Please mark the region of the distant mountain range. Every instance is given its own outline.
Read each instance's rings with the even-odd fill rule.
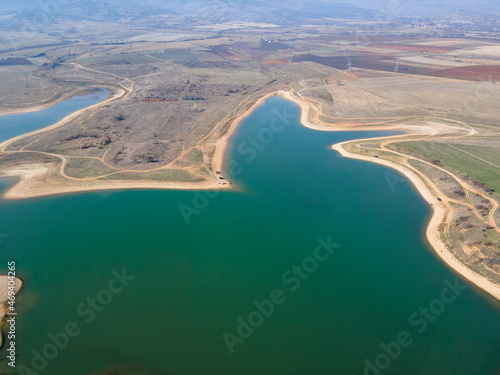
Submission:
[[[260,0],[51,0],[59,4],[58,15],[70,19],[103,21],[123,19],[145,19],[160,14],[169,14],[190,15],[211,21],[238,20],[284,22],[295,22],[306,19],[317,19],[322,17],[339,18],[352,18],[369,19],[380,13],[396,17],[399,16],[439,17],[449,15],[459,11],[474,13],[483,13],[500,12],[500,6],[497,0],[364,0],[304,0],[272,0],[268,1]],[[43,5],[51,1],[27,0],[15,1],[7,0],[0,0],[0,13],[22,13],[39,11]]]
[[[57,15],[70,19],[91,20],[103,21],[108,20],[144,18],[167,13],[171,14],[190,15],[213,21],[232,20],[267,21],[293,21],[310,18],[315,19],[323,17],[346,18],[358,18],[369,17],[373,13],[364,8],[347,3],[335,3],[314,0],[306,1],[291,0],[287,1],[280,0],[268,2],[257,0],[143,0],[52,0],[59,3]],[[43,3],[36,0],[25,0],[18,2],[4,1],[0,2],[0,13],[25,13],[39,11]]]
[[[0,2],[0,13],[15,13],[29,17],[30,14],[37,15],[41,15],[48,12],[50,16],[56,15],[67,19],[84,20],[94,20],[99,21],[114,20],[125,17],[129,19],[138,18],[147,18],[157,14],[174,13],[167,9],[146,5],[142,5],[138,2],[127,1],[99,0],[55,0],[49,1],[27,0],[23,0],[18,2],[11,1]]]
[[[248,0],[188,0],[184,1],[152,0],[147,0],[139,2],[142,4],[148,4],[157,7],[164,7],[172,10],[180,14],[190,14],[202,16],[214,11],[246,17],[257,15],[261,17],[271,15],[271,16],[287,18],[310,18],[329,17],[344,18],[363,17],[370,16],[371,12],[367,9],[347,3],[335,3],[313,0],[290,0],[286,1],[280,0],[270,1]]]

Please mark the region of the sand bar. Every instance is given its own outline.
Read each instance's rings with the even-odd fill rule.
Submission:
[[[0,329],[3,324],[3,320],[8,311],[6,304],[8,301],[8,291],[9,293],[8,284],[8,280],[9,282],[8,276],[0,275]],[[17,294],[21,288],[23,283],[21,279],[15,278],[16,283],[14,292]],[[3,344],[1,334],[0,337],[0,348]]]

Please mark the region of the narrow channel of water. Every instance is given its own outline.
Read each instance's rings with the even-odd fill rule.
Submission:
[[[56,123],[72,113],[79,110],[97,103],[105,99],[111,92],[105,89],[99,89],[98,91],[92,90],[89,94],[74,96],[66,100],[48,108],[40,111],[15,114],[10,115],[0,116],[0,142],[4,141],[17,136],[44,128]]]

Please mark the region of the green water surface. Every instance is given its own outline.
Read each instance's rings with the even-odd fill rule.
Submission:
[[[51,355],[49,334],[63,331],[69,322],[79,332],[37,373],[52,375],[120,374],[105,371],[116,369],[131,370],[125,374],[418,374],[498,374],[500,370],[500,304],[458,277],[436,257],[425,241],[424,231],[432,210],[409,182],[396,172],[374,163],[342,158],[330,145],[345,140],[385,135],[389,132],[319,132],[299,125],[299,107],[283,98],[273,97],[254,111],[239,127],[227,152],[225,176],[242,188],[239,192],[208,193],[184,191],[122,191],[91,193],[18,201],[0,201],[0,271],[6,271],[8,261],[14,260],[25,285],[17,300],[17,372],[7,369],[4,373],[20,373],[19,365],[33,370],[33,356],[44,351]],[[273,298],[277,302],[262,315],[253,303]],[[319,238],[337,245],[316,252],[321,261],[314,259]],[[238,323],[250,317],[254,326],[238,335]],[[109,284],[123,269],[133,280],[117,283]],[[431,306],[435,313],[424,319],[418,309]],[[87,298],[99,297],[97,309],[87,307]],[[445,291],[446,304],[441,296],[450,283],[459,286],[455,293]],[[404,339],[405,346],[390,346],[398,337]],[[393,351],[385,355],[384,343]],[[13,181],[4,181],[3,190]],[[236,339],[228,344],[223,337]]]

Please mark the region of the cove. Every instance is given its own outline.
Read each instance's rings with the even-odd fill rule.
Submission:
[[[424,232],[432,211],[411,184],[398,173],[374,163],[342,158],[329,145],[346,140],[386,135],[390,132],[319,132],[300,125],[300,107],[280,97],[272,97],[245,119],[232,137],[226,155],[226,175],[242,189],[238,192],[140,191],[118,191],[80,194],[19,201],[0,201],[0,232],[5,234],[0,245],[0,269],[6,272],[7,262],[14,259],[26,286],[18,297],[17,364],[44,374],[96,375],[123,368],[133,374],[451,374],[499,374],[500,316],[499,304],[457,276],[436,257],[425,241]],[[178,207],[192,202],[197,193],[205,197],[203,208],[186,223]],[[227,333],[237,338],[231,353],[223,336]]]
[[[76,111],[87,107],[97,103],[105,99],[111,92],[105,89],[100,89],[97,91],[92,91],[88,94],[74,96],[66,100],[41,111],[23,113],[0,116],[0,143],[11,138],[47,127],[58,122],[68,115]]]

